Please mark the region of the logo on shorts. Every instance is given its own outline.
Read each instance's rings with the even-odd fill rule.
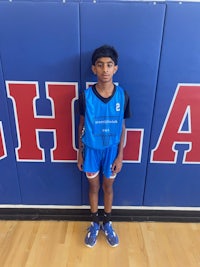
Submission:
[[[116,111],[120,111],[120,103],[116,103]]]

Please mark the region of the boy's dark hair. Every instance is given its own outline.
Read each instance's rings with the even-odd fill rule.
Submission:
[[[92,55],[92,65],[95,65],[96,62],[99,58],[104,57],[109,57],[113,60],[115,65],[119,64],[118,63],[118,54],[114,47],[112,46],[107,45],[103,45],[103,46],[96,48]]]

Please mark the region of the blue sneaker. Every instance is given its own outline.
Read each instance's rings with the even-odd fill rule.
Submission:
[[[88,228],[88,232],[85,238],[85,245],[91,248],[94,246],[95,246],[96,242],[97,242],[97,238],[100,228],[99,224],[92,222],[90,227]]]
[[[113,247],[115,247],[119,245],[119,240],[117,235],[113,229],[112,226],[112,222],[109,222],[104,225],[102,225],[102,229],[104,232],[106,236],[108,243]]]

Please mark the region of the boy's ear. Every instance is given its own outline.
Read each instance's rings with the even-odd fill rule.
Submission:
[[[115,65],[114,68],[114,75],[118,70],[118,65]]]
[[[91,68],[93,72],[96,76],[96,68],[93,64]]]

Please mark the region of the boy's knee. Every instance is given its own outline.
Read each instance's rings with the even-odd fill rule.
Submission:
[[[105,194],[111,194],[113,192],[113,188],[112,184],[107,184],[103,183],[102,188]]]

